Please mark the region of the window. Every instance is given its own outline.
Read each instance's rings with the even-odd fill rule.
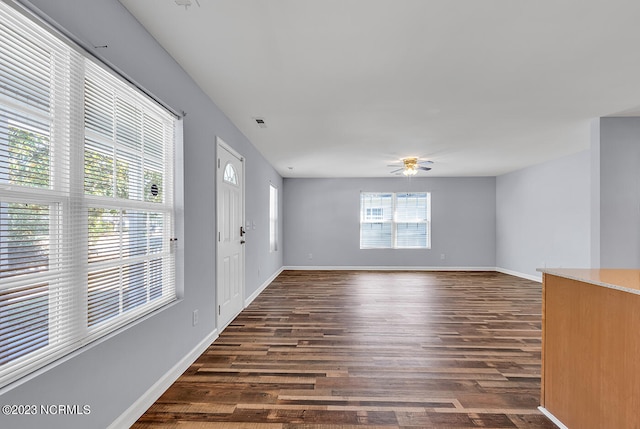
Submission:
[[[44,30],[7,4],[0,3],[0,105],[0,387],[176,299],[173,254],[171,248],[174,220],[173,196],[175,117],[78,50]]]
[[[360,199],[361,214],[360,219],[360,249],[387,248],[410,248],[421,249],[430,248],[430,194],[425,192],[421,193],[374,193],[362,192]]]
[[[235,169],[231,163],[227,164],[224,170],[223,176],[223,180],[228,183],[235,185],[239,184],[238,183],[237,176]]]
[[[274,252],[278,250],[278,190],[274,185],[270,185],[270,211],[269,209],[270,216],[269,223],[270,251]]]

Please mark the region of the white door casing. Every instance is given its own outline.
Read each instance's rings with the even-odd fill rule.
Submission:
[[[244,297],[244,181],[244,158],[227,145],[223,140],[217,137],[217,184],[216,188],[217,200],[217,282],[216,286],[217,324],[218,331],[221,332],[237,315],[243,309]]]

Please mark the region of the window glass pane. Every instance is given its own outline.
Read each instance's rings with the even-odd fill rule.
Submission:
[[[131,310],[144,304],[151,300],[157,299],[163,295],[163,260],[159,258],[148,261],[143,261],[102,270],[90,272],[88,278],[88,302],[89,312],[88,323],[89,327],[112,318],[124,312]]]
[[[50,250],[50,210],[49,206],[29,204],[0,202],[0,279],[48,270]]]
[[[270,251],[278,251],[278,245],[277,241],[278,235],[278,197],[277,188],[270,184]]]
[[[46,283],[30,285],[0,290],[0,365],[7,363],[17,358],[49,345],[49,289]]]
[[[224,171],[223,175],[223,179],[224,181],[232,184],[237,185],[237,176],[236,172],[234,168],[231,164],[227,164]]]
[[[161,122],[149,115],[145,114],[144,117],[144,152],[146,157],[153,157],[161,161],[163,157],[164,137],[164,128]]]
[[[123,290],[123,310],[125,312],[143,304],[147,302],[147,290],[145,281],[146,273],[146,263],[144,262],[123,266],[122,280]]]
[[[147,213],[136,211],[123,211],[122,238],[122,257],[131,257],[147,254]]]
[[[361,223],[361,231],[360,240],[362,248],[389,248],[393,246],[392,235],[392,223]]]
[[[149,248],[148,253],[156,253],[160,252],[164,250],[164,241],[163,237],[164,227],[164,216],[159,213],[148,213],[148,220]]]
[[[120,229],[122,221],[119,210],[100,208],[88,208],[88,260],[90,263],[103,261],[118,258],[120,257]]]
[[[0,103],[0,183],[32,187],[50,188],[50,156],[49,129],[48,125],[27,116],[18,114],[12,114],[4,109]]]
[[[110,197],[113,196],[114,180],[114,171],[113,148],[106,144],[91,139],[87,139],[85,143],[84,160],[84,189],[87,194]]]
[[[393,193],[361,193],[361,221],[392,221],[393,217]]]
[[[142,118],[140,110],[131,104],[117,98],[116,103],[116,140],[117,144],[134,150],[141,151],[142,147]]]
[[[88,326],[92,326],[116,316],[120,313],[120,287],[119,289],[120,272],[119,268],[111,268],[109,269],[89,272],[88,277],[88,314],[87,316]]]
[[[144,174],[144,200],[147,202],[156,202],[160,203],[163,202],[163,180],[162,165],[151,160],[145,159]]]
[[[113,261],[114,266],[109,269],[94,271],[89,275],[89,294],[90,308],[89,327],[163,296],[164,277],[167,264],[166,259],[158,258],[131,263],[126,262],[127,258],[138,258],[165,251],[164,244],[164,228],[165,214],[132,210],[118,210],[102,208],[89,208],[89,263]]]
[[[396,246],[400,248],[423,248],[427,246],[427,223],[397,223],[397,239]]]
[[[134,200],[142,200],[142,162],[141,157],[118,149],[116,161],[116,183],[117,197],[120,198]]]
[[[149,277],[150,281],[150,291],[149,295],[151,300],[156,299],[162,296],[163,282],[163,268],[162,259],[155,259],[150,261]]]
[[[111,140],[113,139],[114,128],[113,124],[114,120],[113,115],[113,91],[106,90],[96,83],[91,79],[85,79],[85,126],[87,129],[97,133]]]
[[[38,41],[33,40],[11,25],[1,25],[0,30],[0,75],[0,94],[12,99],[29,109],[37,110],[44,113],[48,113],[50,108],[50,81],[51,55],[48,49],[40,45]]]
[[[426,193],[397,193],[396,210],[396,222],[407,222],[411,221],[416,222],[422,222],[426,220],[427,216],[427,198]]]
[[[113,92],[99,89],[92,79],[85,79],[85,130],[105,136],[106,139],[89,137],[85,145],[88,153],[85,157],[85,191],[91,195],[112,196],[123,199],[164,202],[164,146],[166,142],[165,125],[158,119],[144,112],[138,107],[119,98],[113,104]],[[112,168],[115,161],[115,170]]]

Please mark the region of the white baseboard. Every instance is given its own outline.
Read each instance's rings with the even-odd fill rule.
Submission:
[[[452,267],[446,266],[442,267],[438,266],[423,267],[407,266],[285,266],[282,270],[323,270],[336,271],[342,270],[363,271],[466,271],[470,272],[485,271],[492,271],[510,275],[541,283],[543,278],[533,275],[531,275],[498,267]]]
[[[540,276],[531,275],[506,269],[498,267],[498,268],[494,269],[498,272],[530,280],[535,281],[541,283],[542,281],[542,277]]]
[[[565,425],[558,419],[552,414],[542,406],[539,406],[538,409],[548,418],[560,429],[567,429],[569,428]]]
[[[218,336],[218,331],[215,330],[206,337],[173,367],[166,373],[138,399],[120,416],[108,426],[108,429],[117,429],[128,428],[134,424],[147,410],[179,377],[198,357],[204,353],[209,346]]]
[[[285,268],[283,266],[278,270],[263,283],[252,295],[245,299],[244,304],[245,308],[249,306],[260,294],[265,289],[280,275]]]
[[[286,270],[326,270],[337,271],[341,270],[362,271],[496,271],[496,267],[448,267],[450,266],[440,267],[436,266],[430,267],[402,266],[288,266],[283,268]]]

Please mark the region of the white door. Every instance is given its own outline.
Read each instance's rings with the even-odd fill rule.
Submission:
[[[217,151],[218,158],[217,169],[217,269],[217,327],[220,332],[232,321],[243,308],[244,294],[244,185],[243,158],[218,138]]]

